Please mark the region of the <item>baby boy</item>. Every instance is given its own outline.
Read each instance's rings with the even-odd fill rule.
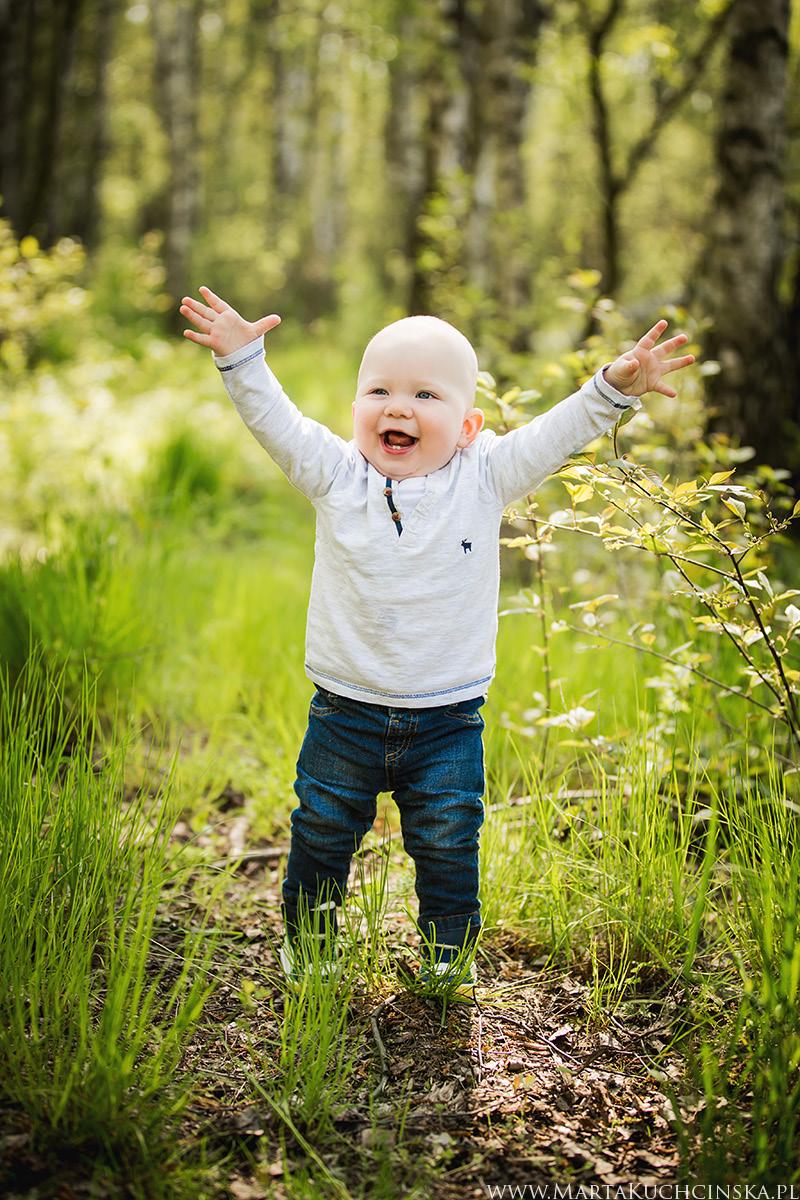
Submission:
[[[449,323],[433,316],[405,317],[376,332],[363,353],[353,405],[353,439],[346,441],[296,409],[264,360],[263,336],[281,322],[275,313],[251,324],[207,288],[199,288],[206,304],[185,296],[180,312],[196,326],[184,336],[211,349],[230,398],[253,435],[316,510],[316,545],[306,632],[305,673],[315,685],[294,788],[300,803],[292,813],[290,854],[282,890],[285,936],[281,962],[289,975],[296,970],[299,907],[323,914],[328,935],[336,932],[336,908],[344,899],[352,855],[375,820],[377,794],[390,790],[399,810],[404,847],[414,860],[419,930],[432,952],[432,972],[449,977],[454,959],[469,964],[453,983],[462,986],[475,980],[475,966],[464,953],[480,930],[479,833],[483,818],[484,774],[481,709],[494,674],[499,584],[499,529],[505,507],[534,490],[566,460],[611,426],[650,389],[674,397],[663,376],[694,361],[692,354],[669,360],[667,354],[688,339],[682,332],[657,346],[668,322],[659,320],[637,344],[548,411],[502,437],[483,429],[484,414],[474,405],[478,364],[471,342]]]

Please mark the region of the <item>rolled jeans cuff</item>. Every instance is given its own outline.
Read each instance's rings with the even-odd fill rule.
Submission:
[[[421,935],[425,941],[439,945],[456,945],[460,947],[469,944],[477,938],[481,928],[481,920],[479,912],[461,914],[432,918],[416,923]]]

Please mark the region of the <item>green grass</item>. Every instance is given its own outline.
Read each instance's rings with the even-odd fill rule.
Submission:
[[[174,1073],[208,991],[205,976],[211,945],[190,931],[182,943],[180,970],[156,970],[152,958],[157,909],[167,887],[180,881],[181,868],[168,848],[170,772],[157,796],[124,795],[124,742],[98,740],[95,694],[87,682],[73,704],[64,699],[64,672],[52,674],[36,652],[12,685],[5,669],[0,674],[0,938],[0,1058],[2,1065],[0,1095],[29,1120],[37,1149],[52,1156],[67,1148],[138,1180],[141,1195],[181,1195],[190,1193],[194,1167],[180,1160],[170,1136],[189,1095],[188,1084]]]
[[[27,493],[20,552],[0,562],[0,798],[2,886],[0,890],[0,1091],[54,1159],[67,1146],[84,1156],[111,1186],[135,1175],[142,1195],[214,1194],[205,1144],[185,1147],[172,1134],[195,1083],[179,1066],[213,986],[214,939],[202,922],[159,958],[159,905],[182,890],[207,917],[226,875],[213,882],[203,850],[191,843],[176,857],[168,836],[179,815],[195,833],[220,817],[216,799],[229,783],[248,797],[249,837],[287,840],[295,765],[313,686],[303,673],[305,616],[313,554],[313,510],[239,430],[220,449],[198,419],[177,404],[125,505],[86,503],[76,491],[49,519],[35,519],[37,496]],[[798,1178],[793,1156],[800,1099],[797,807],[767,720],[753,718],[736,698],[697,692],[640,652],[574,633],[554,635],[548,647],[554,715],[573,713],[572,723],[542,725],[543,648],[538,617],[516,614],[500,620],[497,675],[486,706],[487,819],[482,834],[483,971],[494,942],[511,937],[531,959],[577,972],[592,985],[585,1020],[594,1025],[671,993],[681,1009],[675,1032],[687,1066],[674,1098],[686,1177],[779,1182]],[[267,1015],[268,1043],[249,1045],[248,1099],[269,1108],[295,1166],[286,1195],[353,1195],[354,1157],[347,1179],[326,1166],[326,1150],[341,1148],[335,1119],[369,1061],[367,1097],[381,1078],[368,1012],[408,984],[409,948],[389,945],[383,923],[388,906],[413,908],[410,862],[398,852],[397,809],[382,797],[391,842],[370,833],[356,861],[356,880],[344,914],[342,972],[337,989],[313,980],[295,994],[276,976],[240,1001]],[[638,562],[625,570],[596,547],[563,535],[549,581],[549,614],[578,622],[568,604],[592,592],[618,591],[622,598],[608,631],[622,640],[645,611],[671,645],[687,639],[686,625]],[[362,1167],[375,1195],[425,1194],[431,1177],[408,1155],[402,1104],[388,1140],[385,1115],[375,1118]],[[500,607],[512,607],[519,586],[532,586],[524,564],[509,560]],[[172,396],[189,356],[139,382]],[[236,426],[203,374],[197,366],[197,401]],[[300,390],[307,367],[288,347],[284,372]],[[714,644],[713,674],[732,680],[735,662]],[[341,384],[344,433],[350,405],[345,366],[334,371]],[[324,416],[322,385],[308,403]]]

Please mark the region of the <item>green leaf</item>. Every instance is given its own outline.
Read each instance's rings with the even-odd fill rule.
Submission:
[[[730,498],[723,497],[722,502],[726,507],[744,521],[746,514],[746,509],[744,504],[740,501]]]
[[[567,278],[567,282],[573,287],[587,289],[595,288],[601,280],[601,271],[594,269],[578,269],[570,274]]]
[[[769,581],[765,574],[760,569],[757,573],[757,578],[771,599],[774,598],[773,590]]]

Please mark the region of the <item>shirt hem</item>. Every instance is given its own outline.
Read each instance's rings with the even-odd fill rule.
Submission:
[[[435,707],[487,695],[489,685],[494,677],[492,673],[469,682],[442,688],[411,692],[393,692],[348,682],[305,663],[305,673],[312,682],[332,692],[357,700],[392,707],[420,708],[425,707]]]

